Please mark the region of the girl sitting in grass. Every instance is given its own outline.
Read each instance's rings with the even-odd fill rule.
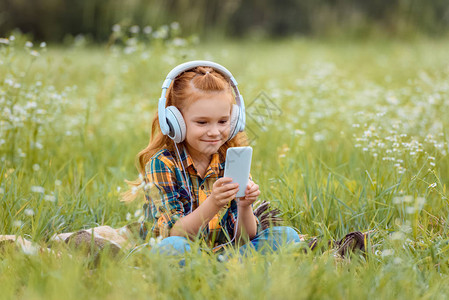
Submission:
[[[300,242],[299,236],[293,228],[282,226],[268,226],[271,214],[264,214],[261,223],[256,216],[267,207],[266,202],[253,212],[253,204],[260,194],[259,186],[252,181],[251,176],[245,191],[245,196],[235,200],[239,185],[231,183],[232,179],[223,177],[226,151],[230,147],[249,145],[244,130],[244,105],[233,77],[225,68],[215,63],[203,61],[195,61],[180,65],[170,72],[164,83],[158,111],[152,123],[152,136],[148,146],[138,154],[138,168],[142,178],[132,184],[135,188],[124,194],[124,201],[130,201],[137,197],[136,188],[144,186],[146,202],[144,206],[146,220],[153,224],[149,235],[144,225],[140,229],[142,237],[162,237],[162,242],[153,246],[152,251],[168,254],[181,254],[191,250],[189,240],[199,238],[208,244],[209,248],[215,251],[232,242],[239,246],[240,253],[244,253],[249,249],[263,252],[277,250],[281,245]],[[55,235],[50,241],[72,243],[78,247],[94,247],[100,250],[107,246],[117,253],[121,247],[130,248],[135,241],[130,241],[134,226],[126,226],[116,230],[106,225],[73,233],[63,233]],[[335,242],[338,254],[343,256],[353,249],[365,249],[367,235],[359,232],[349,234],[340,241]],[[0,250],[5,243],[18,242],[24,248],[34,249],[30,242],[15,236],[0,235]],[[313,250],[318,244],[318,239],[312,239],[308,246]]]
[[[146,203],[144,207],[146,219],[153,223],[149,236],[163,238],[159,244],[153,247],[152,251],[169,254],[182,254],[190,250],[189,240],[200,238],[214,251],[231,242],[237,244],[241,253],[250,248],[260,251],[275,250],[282,245],[301,241],[295,230],[289,227],[277,226],[262,230],[258,220],[253,212],[253,204],[260,194],[259,186],[250,179],[245,191],[245,196],[235,200],[239,184],[231,183],[233,179],[223,177],[226,151],[229,147],[244,146],[248,145],[244,130],[244,105],[233,77],[225,68],[215,63],[204,61],[195,61],[180,65],[171,71],[164,83],[158,111],[152,123],[152,136],[148,146],[138,154],[138,169],[143,178],[131,184],[138,186],[145,185]],[[125,196],[125,200],[132,200],[136,193],[128,192]],[[143,226],[141,232],[143,239],[147,236],[147,229]]]

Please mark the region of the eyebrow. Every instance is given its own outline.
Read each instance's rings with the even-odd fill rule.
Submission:
[[[209,120],[210,119],[214,119],[214,118],[206,116],[195,116],[191,119],[205,119]],[[222,115],[224,116],[221,116],[217,119],[221,119],[228,118],[231,116],[227,115]]]

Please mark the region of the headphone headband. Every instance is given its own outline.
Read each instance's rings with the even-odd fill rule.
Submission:
[[[162,85],[162,91],[160,99],[159,98],[158,109],[159,121],[162,133],[166,135],[171,131],[167,123],[166,118],[166,94],[167,90],[174,79],[180,74],[185,71],[201,66],[210,67],[217,71],[221,73],[230,80],[232,86],[235,94],[235,99],[240,111],[240,118],[242,129],[242,131],[245,126],[245,108],[243,98],[240,93],[237,87],[238,84],[231,73],[231,72],[221,65],[210,61],[201,60],[191,61],[179,65],[172,69],[168,74]]]
[[[170,85],[172,80],[174,80],[177,76],[183,72],[200,66],[205,67],[210,67],[221,72],[228,78],[229,78],[234,85],[237,86],[237,83],[230,71],[224,67],[216,63],[210,61],[196,60],[197,61],[192,61],[181,64],[172,69],[168,74],[163,84],[162,85],[162,89],[167,89]]]

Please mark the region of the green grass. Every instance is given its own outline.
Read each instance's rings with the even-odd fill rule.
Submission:
[[[148,143],[150,125],[160,94],[160,86],[165,76],[176,64],[193,59],[210,59],[222,64],[234,73],[247,106],[247,129],[254,149],[252,175],[262,191],[261,197],[281,209],[286,223],[311,236],[338,238],[353,230],[377,229],[367,256],[344,261],[334,258],[331,252],[304,254],[296,248],[287,248],[274,255],[257,255],[221,263],[206,253],[188,255],[185,268],[179,268],[171,258],[151,256],[148,249],[115,260],[104,255],[95,269],[91,261],[80,253],[58,248],[60,255],[45,253],[27,254],[9,249],[0,254],[0,298],[48,299],[95,298],[121,299],[126,298],[188,299],[207,298],[291,299],[306,298],[445,298],[449,295],[448,191],[448,158],[449,72],[447,40],[339,42],[301,39],[277,41],[202,43],[170,48],[161,43],[145,44],[138,42],[134,52],[126,54],[124,48],[74,46],[70,48],[49,47],[44,50],[34,46],[40,54],[37,58],[23,47],[24,37],[18,36],[9,46],[0,44],[0,234],[19,234],[44,246],[53,234],[101,225],[119,227],[139,219],[142,201],[126,204],[118,202],[119,190],[126,190],[123,179],[134,179],[137,174],[133,163],[136,153]],[[263,102],[259,94],[263,91],[270,101]]]

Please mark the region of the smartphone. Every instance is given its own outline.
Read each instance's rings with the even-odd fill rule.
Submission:
[[[227,149],[225,166],[224,173],[224,177],[229,177],[233,179],[232,183],[239,183],[239,190],[236,195],[236,197],[245,197],[245,192],[249,179],[251,163],[252,153],[252,147],[248,146],[246,147],[231,147]]]

